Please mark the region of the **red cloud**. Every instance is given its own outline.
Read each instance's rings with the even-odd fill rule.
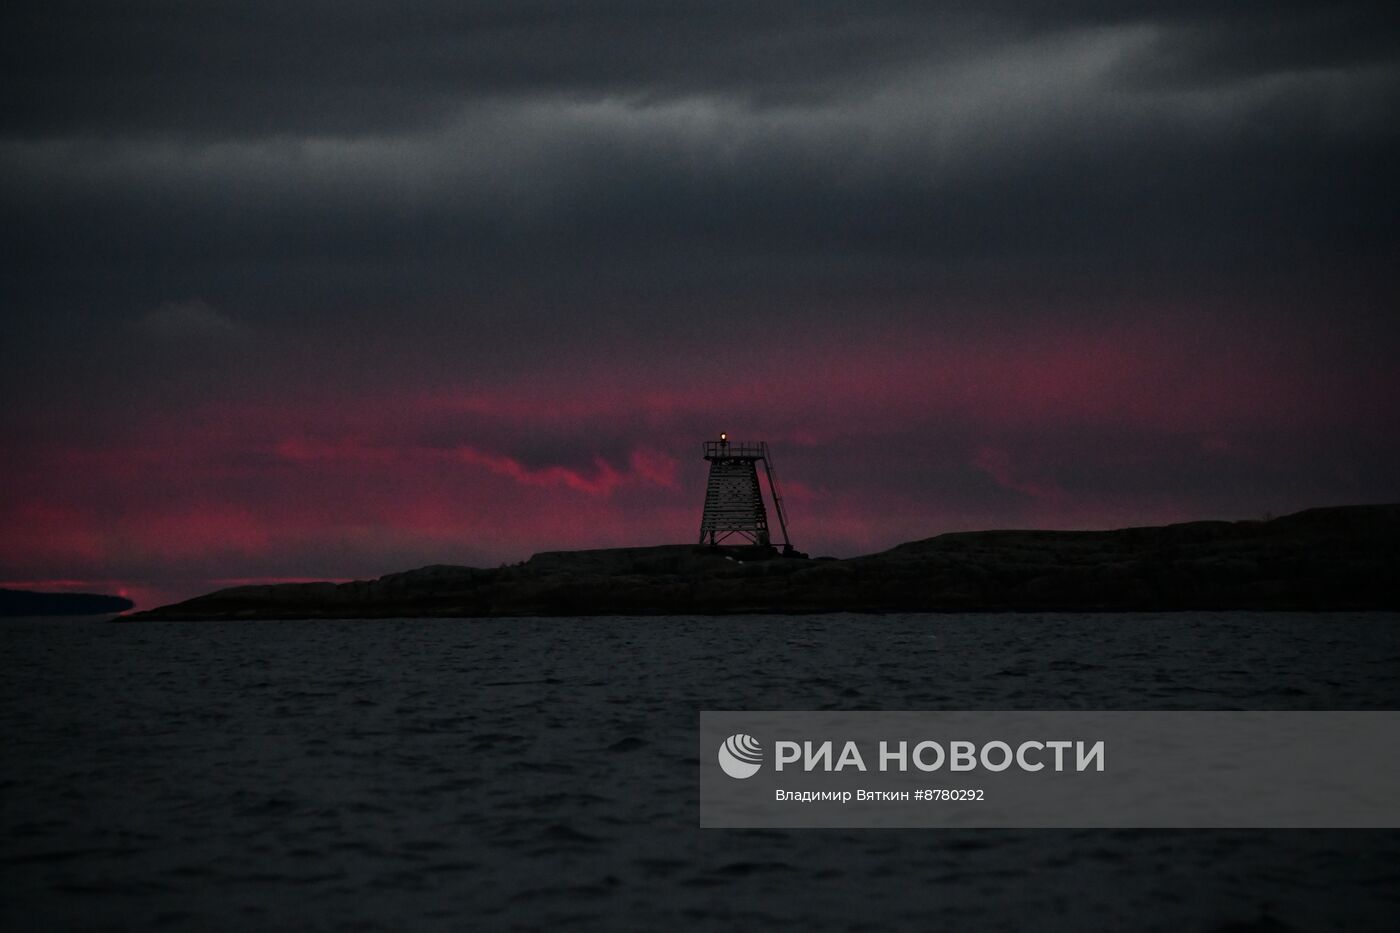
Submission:
[[[494,563],[542,549],[688,541],[695,535],[705,473],[698,442],[724,428],[737,438],[771,441],[792,510],[797,546],[848,555],[951,529],[1019,524],[1095,526],[1220,515],[1276,512],[1387,489],[1393,472],[1316,439],[1343,426],[1359,450],[1389,450],[1377,411],[1398,396],[1394,371],[1335,370],[1309,336],[1243,337],[1199,327],[1167,332],[1148,328],[1068,334],[1033,331],[953,338],[929,329],[855,335],[826,332],[774,349],[763,341],[734,340],[725,355],[703,358],[684,348],[638,354],[635,368],[588,358],[486,384],[424,382],[404,375],[382,384],[331,388],[286,372],[234,397],[172,402],[163,393],[126,407],[110,422],[11,447],[0,495],[0,575],[14,579],[126,580],[139,587],[165,573],[186,593],[225,578],[368,575],[435,560]]]

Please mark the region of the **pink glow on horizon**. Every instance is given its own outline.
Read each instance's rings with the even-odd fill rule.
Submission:
[[[1119,329],[1071,334],[1025,332],[955,339],[931,332],[828,336],[786,346],[774,360],[744,346],[719,361],[679,352],[644,355],[633,369],[588,358],[490,384],[398,382],[350,396],[308,384],[260,399],[250,394],[126,411],[123,429],[88,440],[51,441],[15,451],[0,496],[0,573],[19,579],[80,579],[187,596],[227,581],[373,576],[436,560],[490,565],[546,549],[687,541],[693,539],[704,482],[698,443],[723,426],[736,438],[768,439],[775,452],[799,547],[845,556],[940,532],[1008,524],[1100,527],[1212,516],[1218,499],[1177,485],[1180,464],[1203,460],[1218,474],[1247,470],[1271,477],[1270,437],[1288,449],[1306,449],[1313,434],[1352,420],[1370,430],[1377,397],[1397,397],[1395,373],[1331,372],[1306,340],[1275,336],[1272,342],[1198,327],[1167,331]],[[1083,471],[1121,480],[1121,488],[1073,481]]]

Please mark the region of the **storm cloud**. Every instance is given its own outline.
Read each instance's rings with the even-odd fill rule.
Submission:
[[[847,554],[953,528],[1032,523],[1089,526],[1285,511],[1310,505],[1397,498],[1400,448],[1389,432],[1397,397],[1397,163],[1400,159],[1400,17],[1386,4],[980,4],[641,3],[224,3],[12,4],[1,14],[0,245],[6,452],[0,518],[18,532],[0,555],[0,579],[121,579],[175,592],[215,578],[371,574],[417,560],[517,560],[536,547],[688,540],[702,477],[697,442],[720,429],[773,441],[791,487],[797,544]]]

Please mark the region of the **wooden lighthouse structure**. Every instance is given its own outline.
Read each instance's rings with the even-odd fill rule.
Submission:
[[[731,442],[726,433],[721,433],[719,441],[704,441],[704,458],[710,465],[700,532],[700,544],[717,546],[736,538],[738,543],[769,550],[773,548],[763,494],[758,475],[758,464],[762,462],[782,538],[784,555],[794,553],[788,535],[782,498],[766,442],[748,443]]]

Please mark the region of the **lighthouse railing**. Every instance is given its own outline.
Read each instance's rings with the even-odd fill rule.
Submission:
[[[754,444],[724,441],[705,441],[704,446],[704,455],[706,459],[738,458],[753,459],[762,459],[766,453],[763,443]]]

